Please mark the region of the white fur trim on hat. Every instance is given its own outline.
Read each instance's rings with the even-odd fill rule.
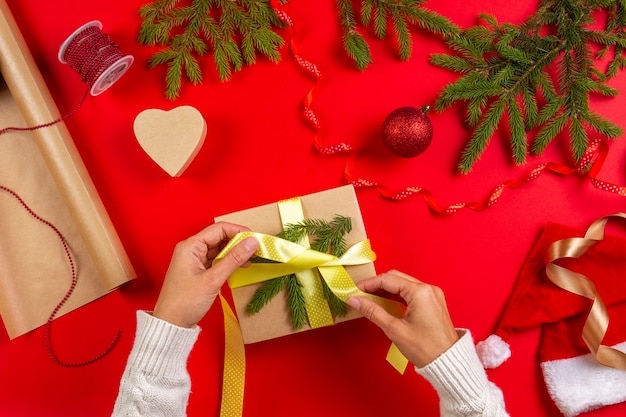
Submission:
[[[511,356],[511,352],[509,344],[503,340],[500,336],[493,334],[486,339],[480,342],[476,346],[476,350],[482,363],[485,368],[495,368],[499,366]]]
[[[584,412],[608,405],[626,401],[626,371],[600,365],[591,353],[577,357],[543,362],[541,366],[548,391],[556,405],[566,417],[572,417]],[[614,346],[618,350],[626,352],[626,341]]]

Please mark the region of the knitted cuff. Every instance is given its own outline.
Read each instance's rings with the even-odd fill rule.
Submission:
[[[134,362],[136,368],[142,370],[149,375],[176,379],[185,377],[187,373],[187,360],[200,332],[199,326],[192,328],[183,328],[157,318],[144,311],[137,311],[137,322],[136,339],[129,360]]]
[[[458,341],[438,358],[422,368],[415,367],[416,372],[421,375],[431,383],[438,393],[442,404],[447,402],[452,408],[457,407],[476,409],[484,408],[483,397],[489,386],[489,381],[476,352],[470,331],[463,329],[456,330],[461,337]]]

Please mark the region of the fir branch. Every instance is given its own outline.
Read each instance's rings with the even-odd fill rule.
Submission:
[[[442,111],[460,101],[467,104],[466,122],[472,127],[471,137],[461,157],[459,168],[462,173],[469,172],[484,150],[489,140],[498,128],[501,112],[507,111],[510,137],[514,163],[523,163],[528,152],[539,154],[558,135],[568,129],[572,158],[578,163],[588,145],[588,128],[610,138],[622,135],[621,127],[589,110],[590,94],[613,96],[619,92],[605,83],[620,69],[626,67],[626,59],[623,55],[626,26],[626,15],[622,0],[587,0],[576,2],[565,0],[542,0],[536,13],[521,24],[499,23],[494,16],[482,15],[483,24],[464,30],[457,34],[444,37],[453,54],[433,54],[430,60],[432,64],[460,74],[460,78],[442,89],[434,105],[436,110]],[[615,52],[605,73],[599,70],[594,61],[594,51],[597,44],[604,48],[605,55],[610,47]],[[590,29],[598,26],[595,17],[602,11],[609,13],[605,30]],[[527,143],[527,131],[539,129],[531,147]],[[553,80],[552,69],[557,69]]]
[[[485,97],[470,99],[468,103],[466,120],[470,127],[474,127],[479,121],[483,113],[487,103],[487,101]]]
[[[301,289],[301,285],[293,274],[287,281],[287,294],[288,306],[290,313],[291,321],[294,328],[298,330],[302,328],[303,325],[308,323],[305,299]]]
[[[212,52],[219,79],[223,82],[230,79],[233,72],[241,70],[244,65],[253,65],[260,54],[273,62],[278,62],[281,56],[279,50],[285,42],[273,29],[284,27],[284,23],[277,15],[267,0],[191,0],[189,5],[179,5],[179,0],[158,0],[143,6],[139,9],[139,15],[143,19],[138,36],[138,41],[142,44],[154,46],[163,46],[162,50],[156,52],[148,62],[150,67],[161,65],[167,65],[166,84],[166,97],[172,100],[179,97],[183,78],[187,79],[194,85],[202,82],[201,66],[197,58]]]
[[[449,19],[423,7],[425,0],[361,0],[359,7],[360,24],[367,28],[371,28],[375,38],[384,39],[388,36],[388,26],[392,24],[394,37],[398,50],[398,57],[404,62],[412,56],[412,43],[410,27],[417,27],[438,35],[449,36],[459,32],[459,28]],[[358,70],[365,70],[372,62],[369,46],[365,39],[357,30],[359,23],[356,19],[352,0],[337,0],[338,15],[343,33],[343,44],[347,54],[354,62]]]
[[[499,124],[506,108],[507,102],[505,99],[500,99],[490,105],[483,119],[478,124],[471,139],[465,148],[461,156],[461,160],[458,166],[461,172],[465,173],[470,171],[478,155],[481,155],[489,142],[495,130]]]
[[[281,291],[286,288],[288,282],[294,275],[287,275],[265,281],[257,288],[252,298],[247,305],[246,312],[250,315],[256,314],[261,311],[264,306],[266,305]]]
[[[310,244],[312,249],[321,252],[331,253],[336,256],[341,256],[345,251],[347,247],[344,236],[352,230],[351,218],[339,215],[336,215],[330,222],[322,219],[305,219],[300,222],[286,225],[283,230],[277,236],[293,242],[299,242],[308,236],[311,240]]]
[[[507,104],[508,110],[508,117],[511,139],[513,158],[516,164],[522,164],[526,162],[527,146],[526,133],[524,123],[523,116],[517,100],[512,96]]]
[[[355,63],[357,70],[365,70],[372,62],[369,46],[361,34],[357,30],[357,23],[352,5],[351,0],[337,0],[338,13],[342,28],[342,33],[343,45],[348,55]]]
[[[557,113],[555,112],[539,130],[532,145],[532,149],[533,153],[538,154],[542,153],[545,148],[553,138],[563,131],[567,123],[568,115],[562,112]],[[560,106],[555,106],[558,110]]]

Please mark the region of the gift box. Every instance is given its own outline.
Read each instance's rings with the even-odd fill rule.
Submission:
[[[231,289],[232,296],[244,343],[248,344],[309,330],[312,325],[306,324],[297,330],[291,322],[286,292],[282,291],[276,296],[256,314],[250,315],[246,310],[248,304],[261,282]],[[348,248],[367,239],[367,235],[354,189],[352,184],[299,197],[304,218],[309,219],[320,219],[330,221],[337,215],[351,218],[352,228],[345,238]],[[215,222],[223,221],[246,226],[253,231],[269,235],[276,235],[283,230],[283,224],[297,223],[297,219],[287,220],[278,207],[281,201],[216,217]],[[355,282],[376,275],[373,262],[363,264],[345,266],[345,270]],[[346,315],[336,317],[331,324],[347,321],[361,317],[355,310],[348,308]]]

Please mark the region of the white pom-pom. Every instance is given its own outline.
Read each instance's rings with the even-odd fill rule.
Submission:
[[[476,346],[476,350],[484,368],[495,368],[499,366],[511,356],[511,352],[509,344],[500,337],[494,334],[489,336],[488,338],[480,342]]]

